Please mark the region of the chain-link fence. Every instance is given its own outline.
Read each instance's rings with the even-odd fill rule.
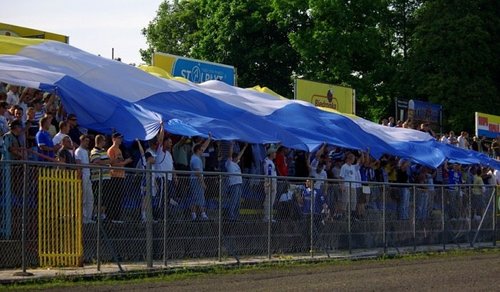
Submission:
[[[345,182],[307,178],[289,178],[252,175],[231,176],[227,173],[157,172],[150,170],[29,162],[1,162],[0,268],[97,264],[99,269],[102,263],[141,263],[148,266],[167,265],[172,261],[216,261],[287,255],[328,256],[332,253],[364,249],[386,251],[390,249],[431,245],[448,246],[474,246],[481,241],[496,244],[497,187],[493,186],[462,185],[458,186],[416,185]]]

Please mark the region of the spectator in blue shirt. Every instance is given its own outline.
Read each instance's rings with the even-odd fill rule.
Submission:
[[[207,187],[202,173],[203,171],[203,163],[201,157],[206,148],[209,144],[211,140],[211,135],[209,134],[208,138],[202,145],[201,143],[197,144],[193,147],[193,154],[190,161],[190,168],[192,172],[190,179],[190,196],[190,205],[192,221],[197,219],[197,212],[199,209],[201,220],[207,220],[209,219],[206,213],[205,206],[205,191]]]
[[[40,128],[36,135],[36,142],[38,147],[38,151],[40,155],[40,161],[54,161],[55,153],[59,150],[61,146],[60,144],[56,145],[53,144],[52,138],[48,131],[50,127],[51,123],[51,118],[46,116],[46,117],[41,118],[39,124]]]
[[[314,190],[313,185],[311,179],[307,179],[303,188],[302,192],[302,196],[298,199],[298,203],[301,208],[305,220],[304,231],[304,238],[306,243],[310,243],[310,232],[312,227],[312,234],[313,243],[317,242],[324,220],[323,215],[330,215],[325,213],[325,210],[329,210],[329,209],[324,196],[318,193]],[[312,225],[311,227],[311,219],[312,221]]]
[[[462,200],[462,192],[460,186],[462,183],[462,176],[461,167],[459,163],[454,163],[452,169],[448,173],[449,195],[448,201],[449,213],[450,218],[458,218],[462,212],[463,203]]]

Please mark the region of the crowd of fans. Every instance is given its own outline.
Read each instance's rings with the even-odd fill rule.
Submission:
[[[366,209],[380,209],[382,183],[396,183],[401,185],[391,188],[390,197],[397,205],[397,213],[400,220],[408,220],[410,215],[411,184],[417,184],[419,190],[415,206],[417,219],[426,220],[434,201],[435,185],[445,185],[449,195],[443,204],[450,204],[449,213],[452,218],[464,217],[464,207],[468,195],[472,196],[474,217],[480,217],[484,207],[483,196],[487,190],[483,187],[500,184],[500,171],[479,165],[444,164],[435,169],[413,163],[408,160],[388,155],[375,159],[370,156],[370,150],[354,151],[324,144],[316,151],[312,153],[287,148],[280,145],[250,145],[237,141],[213,141],[210,134],[206,140],[200,137],[182,137],[165,133],[162,123],[158,136],[149,141],[139,141],[116,132],[109,136],[82,128],[78,124],[78,113],[67,113],[57,96],[39,90],[0,83],[0,143],[2,160],[37,160],[61,163],[134,168],[150,168],[154,171],[151,186],[152,195],[160,197],[166,188],[167,197],[162,200],[167,204],[178,205],[180,200],[187,200],[190,218],[194,220],[208,220],[206,196],[210,186],[205,175],[209,172],[223,172],[228,174],[222,184],[228,220],[238,220],[242,195],[248,189],[247,185],[251,179],[244,179],[241,174],[255,174],[264,175],[263,184],[259,184],[263,194],[263,220],[267,222],[286,217],[291,219],[312,213],[322,220],[340,220],[351,214],[353,220],[362,220],[366,215]],[[100,184],[102,188],[102,218],[114,222],[122,222],[121,201],[129,189],[125,188],[128,173],[122,169],[105,168],[97,169],[82,168],[83,204],[83,223],[93,223],[95,218],[95,195]],[[425,122],[419,128],[442,142],[477,151],[493,151],[495,156],[500,158],[500,149],[497,139],[487,146],[483,140],[475,137],[470,142],[466,131],[456,138],[453,132],[438,137]],[[391,127],[414,127],[411,121],[401,122],[390,118],[381,124]],[[143,199],[140,214],[142,221],[147,219],[147,202]],[[142,179],[140,188],[144,199],[148,184]],[[474,186],[466,195],[460,184],[470,184]],[[173,170],[190,172],[176,175]]]
[[[448,133],[436,134],[431,128],[429,123],[426,122],[418,124],[414,121],[410,119],[403,121],[399,120],[395,123],[393,117],[386,118],[382,119],[380,124],[389,127],[397,127],[418,130],[427,133],[442,143],[459,147],[463,149],[472,150],[489,155],[491,157],[495,158],[500,156],[500,141],[496,138],[489,140],[484,137],[473,136],[471,140],[469,133],[465,131],[461,131],[459,136],[456,136],[454,131],[449,131]]]

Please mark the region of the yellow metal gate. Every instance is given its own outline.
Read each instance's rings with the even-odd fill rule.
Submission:
[[[78,170],[46,168],[39,169],[38,182],[38,242],[40,266],[81,266],[83,257],[82,228],[82,184]]]

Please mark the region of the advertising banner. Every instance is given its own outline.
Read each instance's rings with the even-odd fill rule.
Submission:
[[[204,61],[182,57],[174,55],[156,52],[153,55],[152,65],[164,69],[173,76],[185,78],[195,83],[200,83],[211,80],[219,80],[236,87],[236,72],[234,67],[232,66]]]
[[[493,115],[476,112],[475,116],[476,136],[484,136],[490,138],[497,138],[500,134],[500,116]]]
[[[408,103],[408,118],[420,122],[424,122],[429,123],[433,125],[441,125],[441,121],[442,107],[441,105],[434,104],[427,102],[416,100],[410,100]]]
[[[295,79],[295,99],[309,102],[318,107],[321,107],[333,109],[343,113],[351,114],[355,114],[355,91],[351,88],[316,82],[300,79]]]
[[[396,110],[396,114],[395,117],[396,121],[400,120],[402,121],[406,121],[408,118],[408,108],[409,102],[408,100],[396,99],[395,106]]]
[[[53,33],[30,28],[13,25],[4,23],[0,23],[0,35],[12,36],[16,37],[35,38],[47,39],[61,42],[65,43],[69,43],[69,37],[67,36]]]

